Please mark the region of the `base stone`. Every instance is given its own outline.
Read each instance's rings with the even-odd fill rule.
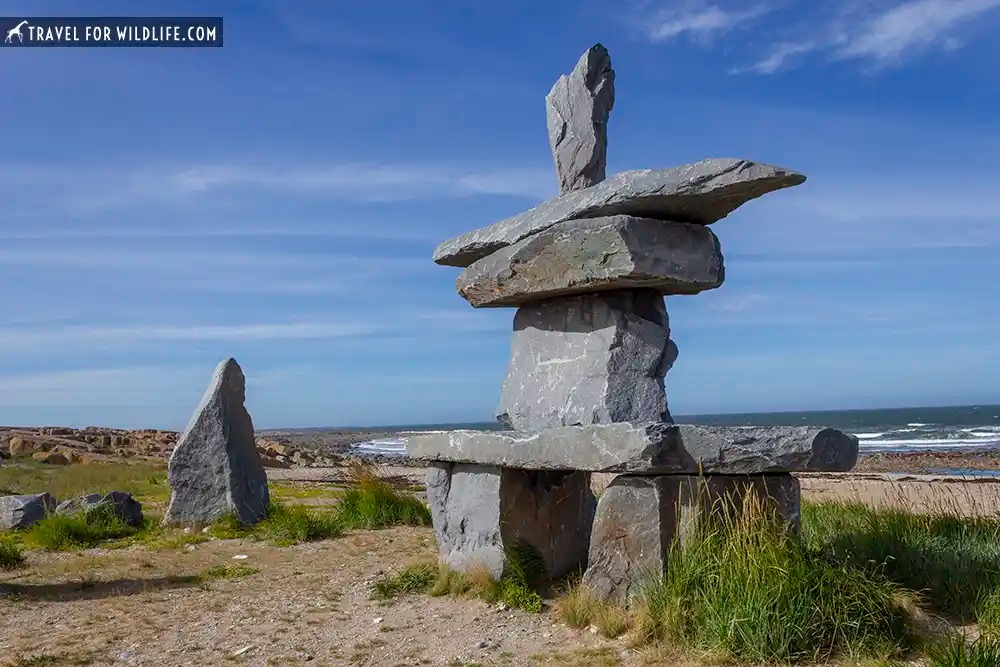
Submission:
[[[507,550],[520,542],[537,550],[544,561],[548,576],[558,577],[585,565],[588,553],[590,534],[597,503],[590,486],[590,473],[581,472],[533,471],[472,464],[433,463],[429,466],[427,476],[427,495],[442,562],[454,569],[467,572],[483,566],[493,577],[500,578],[507,567]]]
[[[794,533],[800,529],[800,491],[798,479],[789,474],[761,476],[700,476],[677,475],[649,476],[623,475],[615,478],[602,495],[598,505],[591,536],[588,563],[583,582],[597,596],[623,604],[636,594],[642,583],[661,574],[670,550],[676,543],[681,549],[696,527],[707,521],[719,521],[737,516],[747,496],[753,495]]]

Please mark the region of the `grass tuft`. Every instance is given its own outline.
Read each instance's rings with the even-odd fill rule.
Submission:
[[[353,461],[349,464],[348,477],[355,485],[342,493],[337,510],[344,527],[355,529],[379,529],[397,525],[424,526],[430,524],[430,512],[426,505],[418,498],[411,493],[397,489],[383,478],[375,466],[364,461]]]
[[[372,595],[375,599],[385,601],[407,594],[428,592],[437,581],[439,577],[439,569],[437,565],[429,563],[419,563],[405,568],[393,574],[387,575],[376,582],[373,588]]]
[[[343,523],[338,513],[311,510],[302,506],[288,506],[272,504],[267,519],[256,528],[258,533],[278,546],[287,546],[300,543],[317,541],[339,537],[344,531]]]
[[[988,595],[985,595],[979,605],[977,622],[981,634],[996,641],[1000,641],[1000,589]]]
[[[969,644],[963,635],[952,635],[947,638],[931,645],[927,652],[931,667],[997,667],[1000,663],[1000,642],[986,637],[981,637],[973,643]]]
[[[595,595],[579,582],[571,583],[555,604],[555,610],[558,617],[571,628],[579,629],[594,626],[601,635],[607,638],[615,638],[627,632],[631,626],[631,617],[625,608],[601,599]]]
[[[20,546],[12,537],[0,535],[0,570],[8,571],[17,569],[23,566],[26,560],[25,556]]]
[[[95,547],[106,541],[134,536],[139,530],[128,524],[114,513],[114,508],[103,504],[84,513],[72,515],[49,515],[29,528],[24,536],[26,542],[49,551],[64,551]]]
[[[829,562],[792,536],[769,515],[760,499],[747,493],[738,509],[721,508],[730,514],[723,523],[703,523],[686,536],[683,548],[676,546],[671,550],[665,572],[642,587],[634,622],[638,638],[643,641],[665,640],[694,650],[730,656],[733,660],[760,663],[826,659],[832,655],[875,656],[910,646],[907,611],[913,601],[904,589],[878,573]]]

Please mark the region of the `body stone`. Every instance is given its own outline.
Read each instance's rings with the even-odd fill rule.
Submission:
[[[520,307],[515,316],[508,372],[502,387],[497,419],[516,431],[533,432],[560,426],[629,421],[670,421],[663,378],[677,356],[676,347],[669,338],[669,323],[662,295],[653,290],[623,290],[545,300]]]

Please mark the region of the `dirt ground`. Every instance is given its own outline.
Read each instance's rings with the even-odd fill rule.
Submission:
[[[382,531],[357,531],[338,539],[281,548],[249,540],[216,540],[157,552],[143,547],[63,553],[30,552],[27,569],[0,573],[0,667],[85,664],[101,667],[164,667],[230,665],[328,665],[361,666],[446,665],[450,666],[499,665],[633,666],[659,664],[684,665],[676,656],[657,656],[631,649],[624,640],[607,640],[588,630],[573,630],[557,622],[552,611],[534,615],[471,599],[410,595],[387,604],[371,599],[371,585],[381,576],[415,562],[435,560],[434,532],[428,528],[396,528]],[[970,513],[1000,513],[1000,479],[978,481],[915,476],[859,475],[803,475],[803,497],[900,504],[912,508],[948,505]],[[272,481],[327,482],[341,478],[343,470],[295,469],[269,471]],[[254,570],[234,578],[205,577],[210,568],[229,565]],[[424,475],[420,469],[394,468],[382,472],[418,483]],[[595,487],[603,486],[610,476],[596,476]]]
[[[0,620],[0,663],[36,658],[30,665],[90,664],[94,666],[325,665],[638,665],[642,658],[621,644],[556,624],[550,615],[507,610],[475,600],[410,595],[386,605],[370,599],[370,585],[382,574],[420,559],[434,559],[435,548],[431,529],[397,528],[382,531],[360,532],[336,540],[279,548],[242,540],[212,541],[175,551],[97,550],[65,554],[33,554],[23,574],[0,574]],[[260,570],[255,574],[200,583],[183,579],[214,566],[234,564]]]

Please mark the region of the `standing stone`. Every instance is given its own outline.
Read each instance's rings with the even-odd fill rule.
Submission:
[[[669,338],[669,324],[663,297],[655,290],[623,290],[550,299],[520,307],[516,312],[509,368],[503,384],[497,418],[516,431],[533,432],[554,427],[630,421],[643,422],[670,422],[663,378],[676,359],[677,349]]]
[[[560,76],[546,97],[547,123],[550,144],[555,161],[561,193],[588,187],[604,180],[606,167],[607,123],[614,101],[614,72],[608,51],[600,44],[596,44],[582,55],[572,73]]]
[[[593,526],[588,563],[583,582],[597,596],[625,604],[645,582],[662,574],[670,549],[676,545],[681,549],[693,531],[706,521],[731,520],[739,516],[747,496],[755,495],[765,511],[770,511],[793,532],[798,532],[800,525],[800,492],[798,480],[789,474],[762,476],[713,476],[703,477],[682,475],[646,476],[624,475],[615,478],[601,496]]]
[[[507,550],[519,544],[526,544],[539,552],[550,577],[559,577],[585,565],[589,546],[590,530],[596,508],[596,500],[590,487],[590,474],[582,472],[545,472],[469,464],[434,463],[429,466],[427,476],[427,495],[442,562],[455,569],[466,573],[482,567],[498,580],[507,569]]]
[[[187,428],[180,438],[169,460],[168,475],[171,488],[171,498],[164,521],[170,524],[207,524],[231,512],[246,526],[266,518],[269,501],[267,478],[262,461],[256,449],[252,420],[245,407],[245,377],[235,359],[229,358],[218,365],[213,378]]]
[[[56,510],[58,502],[54,497],[47,493],[40,494],[18,495],[0,497],[0,530],[25,529],[40,521]]]

